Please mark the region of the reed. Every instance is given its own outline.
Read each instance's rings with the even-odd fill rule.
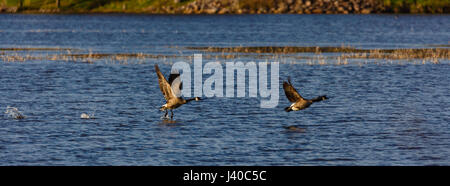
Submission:
[[[439,64],[450,61],[450,48],[439,48],[394,49],[360,49],[342,45],[341,47],[293,47],[291,46],[281,47],[270,46],[262,47],[187,47],[181,49],[199,51],[204,52],[203,58],[207,60],[229,60],[239,60],[243,58],[248,59],[277,61],[283,64],[332,65],[348,65],[358,60],[366,60],[376,61],[372,64],[393,64],[393,61],[411,62],[413,64]],[[7,62],[20,62],[46,60],[48,61],[69,62],[94,63],[103,62],[109,64],[120,64],[124,65],[143,64],[151,60],[158,60],[170,63],[178,59],[192,60],[192,55],[183,55],[183,51],[179,50],[176,54],[166,55],[141,53],[97,53],[90,49],[83,53],[78,50],[73,49],[47,48],[9,48],[0,50],[0,61]],[[46,54],[35,51],[50,51]]]

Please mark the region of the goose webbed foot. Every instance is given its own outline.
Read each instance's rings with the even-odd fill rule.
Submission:
[[[168,119],[169,118],[168,115],[168,111],[166,109],[165,112],[164,116],[161,117],[161,119]]]

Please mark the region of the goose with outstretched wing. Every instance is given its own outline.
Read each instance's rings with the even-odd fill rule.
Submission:
[[[167,117],[169,109],[171,112],[171,119],[173,119],[173,109],[175,109],[181,106],[182,105],[194,100],[199,102],[200,98],[198,97],[193,98],[185,100],[181,97],[182,84],[179,72],[175,74],[170,74],[168,82],[161,72],[157,64],[155,64],[155,70],[157,74],[158,78],[159,84],[160,89],[163,94],[166,101],[166,104],[162,105],[160,109],[161,111],[165,111],[165,115],[163,116]]]
[[[297,91],[293,86],[290,80],[290,77],[288,77],[288,82],[285,81],[283,84],[283,88],[285,92],[285,94],[289,101],[292,102],[291,106],[285,108],[286,112],[302,110],[308,108],[311,104],[315,102],[319,102],[327,99],[329,98],[325,95],[319,96],[313,99],[304,99]]]

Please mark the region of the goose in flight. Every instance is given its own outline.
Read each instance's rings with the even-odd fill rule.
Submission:
[[[169,109],[171,112],[171,119],[173,119],[173,109],[175,109],[181,106],[182,105],[194,100],[199,102],[200,98],[196,97],[189,99],[186,100],[181,97],[182,82],[181,81],[180,75],[179,73],[175,74],[170,74],[168,82],[161,72],[157,64],[155,64],[155,69],[158,77],[160,90],[163,94],[166,101],[166,104],[162,105],[160,109],[161,111],[165,111],[165,113],[164,117],[168,118],[167,117]]]
[[[290,77],[288,77],[288,82],[285,81],[283,84],[283,88],[285,92],[286,96],[290,102],[292,102],[291,106],[285,108],[285,111],[288,112],[292,111],[296,111],[308,108],[312,103],[317,102],[319,102],[328,99],[325,95],[319,96],[313,99],[304,99],[297,91],[293,86],[290,80]]]

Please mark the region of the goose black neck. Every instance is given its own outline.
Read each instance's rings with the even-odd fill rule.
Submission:
[[[328,99],[326,96],[319,96],[311,100],[313,102],[318,102]]]
[[[187,99],[186,102],[187,103],[191,101],[198,100],[200,99],[198,97],[194,97],[194,98]]]

